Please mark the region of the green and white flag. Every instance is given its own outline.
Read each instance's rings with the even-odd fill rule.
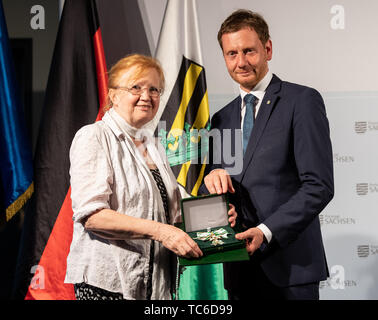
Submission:
[[[208,144],[206,132],[210,130],[210,123],[208,97],[205,72],[202,59],[196,5],[196,0],[168,0],[155,57],[161,62],[166,78],[166,88],[161,100],[160,108],[153,125],[159,135],[164,146],[172,169],[180,186],[182,197],[196,196],[203,180]],[[221,264],[188,267],[181,277],[179,292],[179,299],[195,300],[200,299],[227,299],[227,294],[223,287],[223,268]]]

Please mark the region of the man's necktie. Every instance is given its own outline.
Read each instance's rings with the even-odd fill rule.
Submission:
[[[255,96],[251,94],[247,94],[244,98],[245,106],[246,106],[246,110],[244,118],[243,129],[243,154],[245,154],[249,139],[254,123],[254,116],[255,102],[256,98]]]

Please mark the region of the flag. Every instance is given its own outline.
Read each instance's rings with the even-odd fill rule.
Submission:
[[[161,62],[166,78],[166,88],[161,100],[160,108],[153,122],[153,129],[157,128],[157,132],[165,148],[172,170],[176,177],[183,196],[196,196],[203,179],[206,159],[207,145],[204,141],[206,134],[201,134],[210,128],[208,97],[206,82],[205,71],[202,60],[196,5],[196,0],[186,0],[180,1],[168,0],[155,56]],[[181,276],[179,292],[179,299],[227,299],[227,294],[223,287],[223,269],[221,264],[187,267]]]
[[[102,117],[101,108],[104,104],[107,92],[107,82],[106,65],[95,0],[66,0],[61,18],[49,75],[35,157],[35,192],[32,209],[26,214],[15,283],[14,294],[16,298],[25,293],[25,284],[28,285],[25,299],[75,299],[73,285],[64,283],[67,257],[72,238],[73,228],[69,175],[69,149],[75,133],[84,125],[92,123]]]
[[[18,86],[16,82],[14,65],[10,48],[7,29],[3,9],[2,2],[0,2],[0,89],[0,145],[1,155],[0,159],[1,193],[1,212],[0,225],[10,220],[24,205],[31,196],[34,190],[33,177],[32,154],[30,142],[27,136],[26,127],[23,108],[18,90]]]
[[[12,285],[14,278],[14,272],[16,264],[22,224],[24,214],[25,204],[32,195],[34,189],[33,178],[32,152],[29,138],[27,134],[23,107],[20,97],[20,89],[16,80],[16,71],[12,56],[4,14],[2,2],[0,2],[0,250],[2,257],[0,267],[1,282],[0,289],[0,299],[9,299],[11,295]]]

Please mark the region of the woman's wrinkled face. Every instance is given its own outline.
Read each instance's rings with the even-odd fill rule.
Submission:
[[[157,112],[160,101],[160,94],[156,93],[160,91],[161,80],[158,71],[152,68],[147,70],[137,79],[134,79],[133,75],[134,75],[137,67],[132,67],[121,75],[116,89],[110,89],[109,94],[116,112],[123,117],[127,123],[138,129],[153,119]]]

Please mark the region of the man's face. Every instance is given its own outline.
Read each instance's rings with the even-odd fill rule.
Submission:
[[[241,89],[248,92],[252,90],[261,79],[265,76],[268,71],[268,61],[270,61],[272,57],[272,45],[271,40],[267,40],[266,44],[262,44],[256,32],[249,28],[245,28],[233,33],[227,33],[222,36],[223,53],[227,68],[230,75],[236,82],[240,84]]]

